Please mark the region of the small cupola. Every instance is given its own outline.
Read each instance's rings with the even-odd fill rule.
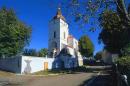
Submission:
[[[65,19],[63,15],[62,16],[61,8],[58,8],[56,15],[52,18],[55,19],[61,19],[65,21]]]

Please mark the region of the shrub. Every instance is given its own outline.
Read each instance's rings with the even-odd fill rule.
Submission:
[[[122,57],[117,60],[119,72],[122,74],[127,74],[130,70],[130,56],[126,56]]]

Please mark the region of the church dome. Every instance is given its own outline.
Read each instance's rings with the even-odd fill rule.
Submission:
[[[56,14],[53,18],[54,19],[61,19],[65,21],[64,15],[63,17],[60,7],[59,9],[58,7],[58,10]]]

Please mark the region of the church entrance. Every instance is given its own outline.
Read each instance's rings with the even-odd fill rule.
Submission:
[[[44,62],[44,70],[48,70],[48,62]]]

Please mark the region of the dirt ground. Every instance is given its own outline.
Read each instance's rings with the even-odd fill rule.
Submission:
[[[98,74],[96,73],[85,73],[81,72],[79,73],[73,74],[69,74],[54,76],[35,76],[25,75],[27,76],[23,75],[19,75],[11,76],[7,77],[9,76],[4,77],[0,77],[0,86],[81,86],[82,83],[88,79],[90,79],[92,76]]]

